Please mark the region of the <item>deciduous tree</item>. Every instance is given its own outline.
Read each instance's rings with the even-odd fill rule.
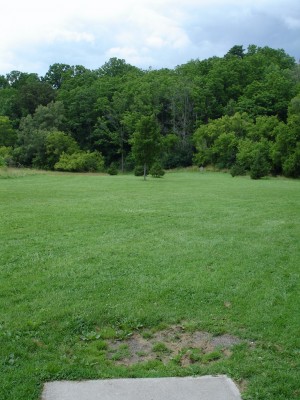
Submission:
[[[144,180],[146,180],[147,169],[150,168],[155,159],[159,156],[161,140],[160,129],[158,123],[154,116],[143,116],[138,122],[134,133],[131,141],[132,145],[132,151],[137,164],[142,165],[144,170]]]
[[[0,114],[0,146],[14,146],[17,138],[16,131],[13,129],[12,124],[10,120],[7,116],[1,116]]]

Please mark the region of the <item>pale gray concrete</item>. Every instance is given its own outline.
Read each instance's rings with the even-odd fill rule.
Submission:
[[[42,400],[242,400],[238,389],[231,379],[223,375],[221,376],[186,377],[182,378],[155,378],[96,380],[75,382],[69,381],[62,381],[46,383],[44,389],[42,396]]]

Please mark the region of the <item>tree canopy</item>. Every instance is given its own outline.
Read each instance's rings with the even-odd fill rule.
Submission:
[[[90,70],[81,65],[53,64],[44,76],[40,77],[36,74],[13,71],[0,76],[0,146],[12,147],[12,158],[19,165],[53,169],[61,156],[70,157],[70,148],[80,152],[101,154],[106,167],[114,165],[123,170],[142,165],[149,169],[154,161],[166,168],[187,166],[193,163],[250,172],[254,164],[267,166],[263,172],[299,177],[300,66],[284,50],[252,45],[245,49],[240,45],[235,45],[222,57],[214,57],[203,60],[195,59],[171,69],[143,70],[129,64],[124,59],[112,58],[96,70]]]

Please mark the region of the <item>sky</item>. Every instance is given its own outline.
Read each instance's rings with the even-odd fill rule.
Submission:
[[[82,65],[90,69],[97,69],[113,57],[124,59],[128,63],[144,69],[173,68],[194,59],[202,60],[214,56],[223,57],[233,45],[243,45],[245,49],[251,44],[284,50],[298,61],[300,57],[300,0],[183,0],[105,0],[15,0],[1,5],[0,42],[0,74],[6,74],[13,70],[38,73],[42,77],[53,63],[63,63],[71,65]]]

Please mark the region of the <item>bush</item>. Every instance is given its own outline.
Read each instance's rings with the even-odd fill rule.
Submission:
[[[94,172],[103,170],[104,162],[102,155],[98,152],[85,152],[82,151],[71,154],[62,153],[58,162],[55,164],[54,169],[63,171],[80,172]]]
[[[285,176],[296,178],[300,177],[300,144],[298,144],[294,152],[295,153],[290,154],[285,160],[283,164],[283,172]]]
[[[157,162],[153,164],[150,170],[150,173],[153,177],[158,178],[162,177],[165,173],[165,172],[160,164],[160,163]]]
[[[135,167],[134,170],[134,175],[137,176],[143,176],[144,174],[144,167],[139,165]]]
[[[250,168],[250,175],[251,179],[259,179],[263,177],[268,175],[270,172],[270,165],[266,159],[263,153],[259,151],[256,156]]]
[[[73,138],[65,133],[60,131],[53,131],[48,134],[46,138],[46,144],[47,166],[51,169],[53,169],[54,165],[58,162],[62,153],[71,154],[78,152],[80,152],[79,146]]]
[[[245,169],[242,165],[238,164],[234,164],[231,169],[230,172],[232,176],[232,177],[245,175],[246,174],[246,170]]]
[[[110,175],[117,175],[118,173],[118,169],[117,167],[113,162],[107,170],[107,173]]]
[[[13,164],[12,147],[0,146],[0,167],[7,166],[12,166]]]
[[[124,166],[123,166],[125,171],[134,171],[135,165],[135,160],[132,154],[133,153],[129,153],[126,157],[124,161]]]

